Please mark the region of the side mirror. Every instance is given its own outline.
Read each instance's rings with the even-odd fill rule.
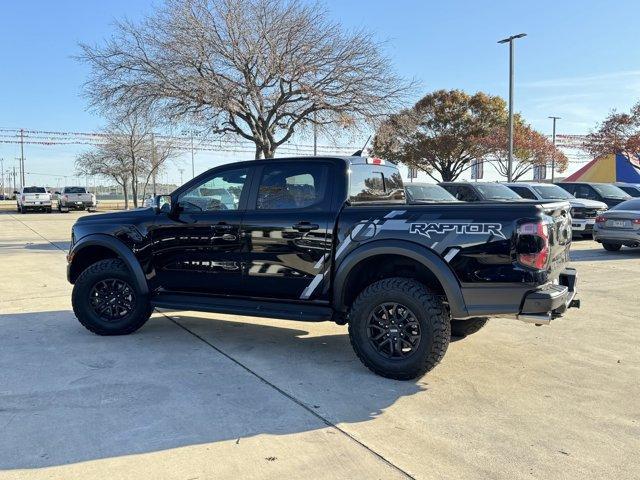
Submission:
[[[157,212],[164,213],[170,213],[172,209],[172,201],[170,195],[157,195],[155,198],[155,207]]]

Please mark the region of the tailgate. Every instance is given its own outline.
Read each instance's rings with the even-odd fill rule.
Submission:
[[[563,271],[569,259],[569,252],[571,244],[572,234],[572,229],[570,213],[570,204],[567,202],[558,202],[556,203],[543,205],[545,220],[548,225],[549,233],[549,273],[555,279]]]

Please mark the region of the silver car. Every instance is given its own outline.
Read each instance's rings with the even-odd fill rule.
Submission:
[[[633,247],[640,246],[640,198],[634,198],[620,203],[596,218],[593,236],[596,241],[602,244],[605,249],[609,251],[616,251],[621,249],[622,245]]]

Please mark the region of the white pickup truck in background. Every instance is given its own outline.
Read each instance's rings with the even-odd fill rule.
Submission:
[[[67,212],[72,209],[80,210],[95,211],[97,204],[96,196],[93,194],[87,191],[85,187],[70,186],[64,188],[58,197],[58,210],[61,212]]]
[[[22,187],[16,196],[17,209],[20,213],[24,213],[28,210],[42,210],[51,213],[52,207],[51,194],[47,192],[46,187],[30,186],[28,187]]]

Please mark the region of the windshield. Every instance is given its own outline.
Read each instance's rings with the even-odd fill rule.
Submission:
[[[86,189],[83,187],[65,187],[64,192],[64,193],[81,194],[86,193]]]
[[[523,198],[509,188],[503,185],[499,184],[492,184],[488,183],[486,184],[475,184],[475,186],[481,193],[484,198],[489,200],[496,199],[502,200],[513,199],[519,199]]]
[[[409,184],[404,186],[410,201],[418,201],[422,200],[435,201],[456,201],[456,198],[443,188],[438,185],[425,185]]]
[[[26,187],[23,189],[23,193],[46,193],[46,191],[44,187]]]
[[[640,211],[640,199],[635,198],[633,199],[622,202],[614,207],[613,206],[611,210],[625,210]]]
[[[631,196],[619,188],[613,185],[605,184],[592,184],[593,188],[604,197],[609,198],[623,199],[630,198]]]
[[[545,185],[543,186],[534,186],[533,189],[544,199],[571,199],[575,197],[565,190],[560,187],[556,185]]]

